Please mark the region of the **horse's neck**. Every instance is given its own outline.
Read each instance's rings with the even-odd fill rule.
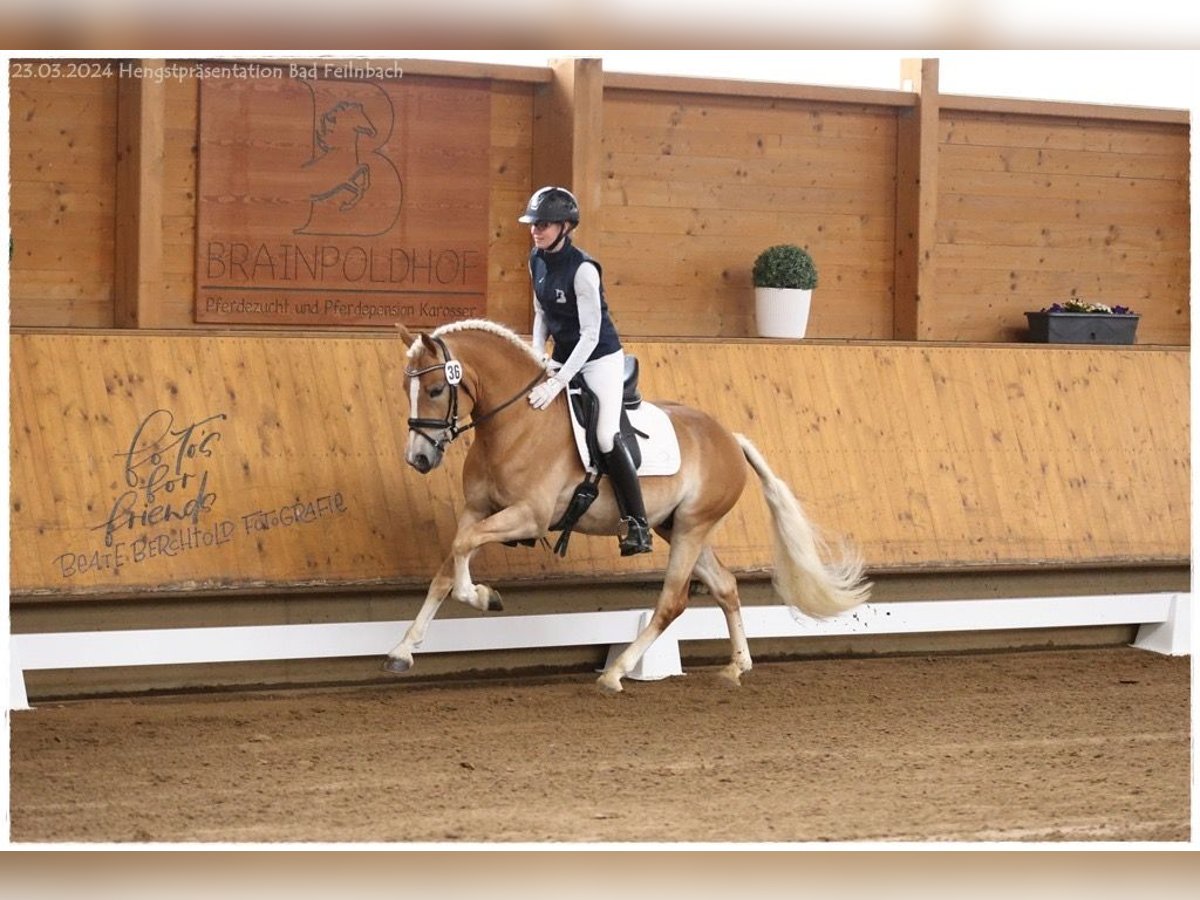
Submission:
[[[503,338],[487,335],[472,335],[469,343],[470,363],[476,374],[475,390],[478,407],[473,414],[477,416],[485,415],[523,392],[538,374],[537,364],[531,359],[527,360],[520,349],[512,346]],[[511,421],[510,417],[500,417],[496,422]]]

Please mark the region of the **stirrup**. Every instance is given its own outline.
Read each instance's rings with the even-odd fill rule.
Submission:
[[[618,532],[621,557],[652,552],[650,530],[647,521],[630,516],[625,516],[620,521],[620,525],[624,527],[624,533]]]

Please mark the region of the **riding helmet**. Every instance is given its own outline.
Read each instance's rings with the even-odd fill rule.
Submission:
[[[555,222],[568,222],[578,226],[580,220],[579,205],[573,194],[564,188],[551,186],[546,186],[535,192],[529,199],[525,213],[517,220],[522,223],[531,224],[536,221]]]

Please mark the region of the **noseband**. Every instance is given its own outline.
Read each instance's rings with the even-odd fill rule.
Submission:
[[[430,339],[437,345],[443,356],[443,361],[420,369],[404,369],[406,377],[417,378],[432,371],[443,370],[451,394],[446,416],[441,419],[427,418],[408,418],[409,429],[427,440],[441,453],[447,445],[463,433],[487,421],[528,393],[543,378],[541,372],[519,392],[494,409],[482,415],[476,416],[473,408],[471,421],[461,427],[458,422],[458,389],[460,384],[474,405],[477,400],[463,381],[464,370],[461,363],[453,358],[443,338],[431,335]],[[423,429],[435,429],[443,434],[437,439]]]

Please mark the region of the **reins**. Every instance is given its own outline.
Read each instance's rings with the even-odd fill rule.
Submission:
[[[439,369],[446,373],[446,381],[451,393],[447,414],[443,419],[421,418],[408,418],[409,429],[426,439],[441,452],[448,444],[464,433],[490,420],[529,392],[544,376],[540,372],[519,392],[493,409],[481,415],[476,415],[473,408],[471,421],[461,427],[458,423],[458,386],[462,382],[463,370],[461,364],[452,357],[444,340],[436,336],[430,336],[443,353],[444,361],[418,370],[404,369],[404,375],[414,378]],[[436,440],[422,429],[436,429],[445,433],[441,440]],[[463,390],[474,404],[477,400],[464,383]]]

